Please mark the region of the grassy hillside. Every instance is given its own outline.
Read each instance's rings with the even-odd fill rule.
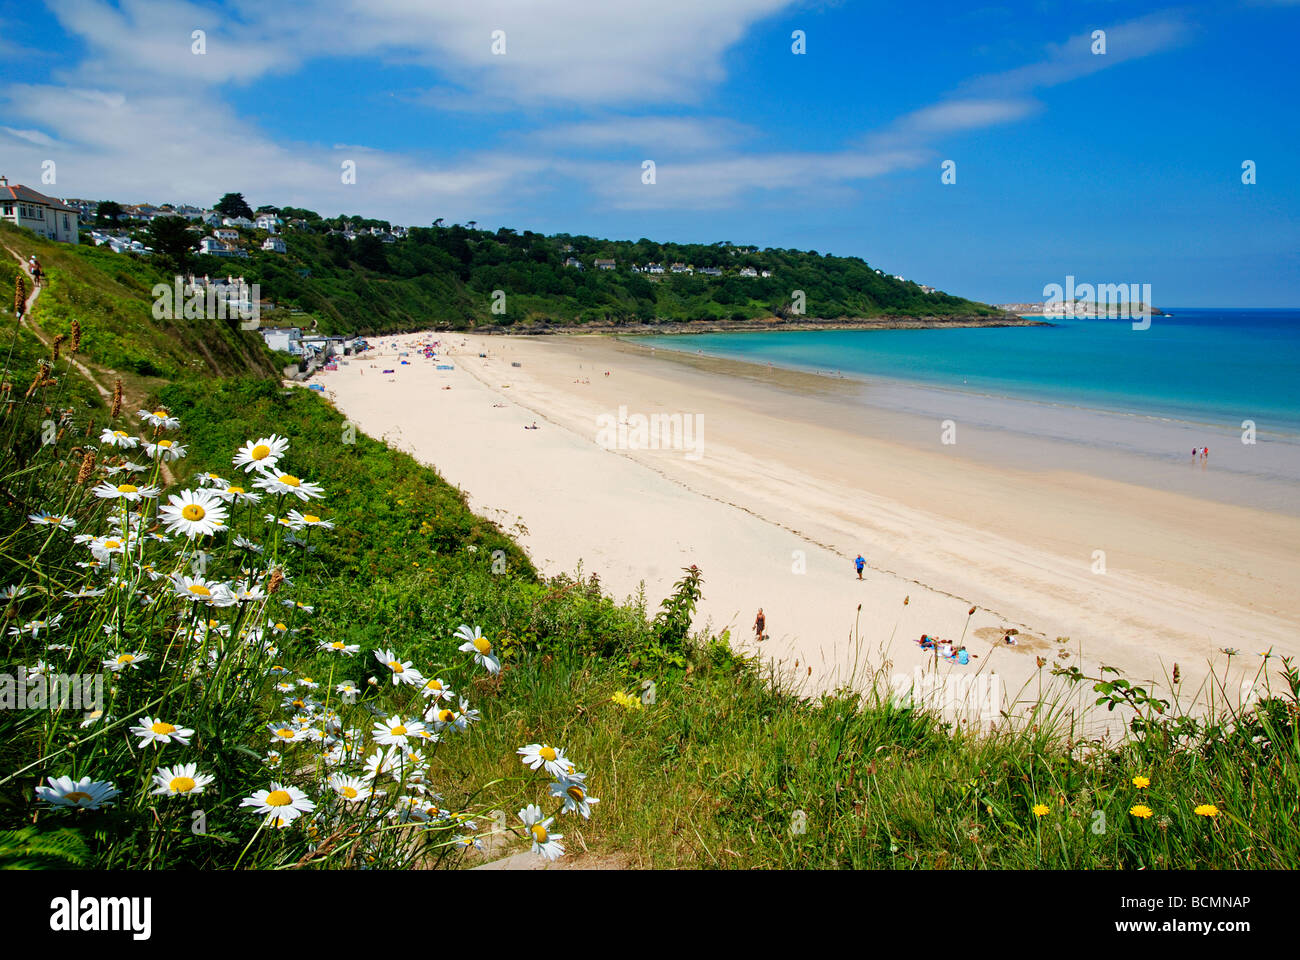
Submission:
[[[461,329],[476,325],[564,324],[747,319],[794,314],[823,318],[898,316],[993,316],[1000,312],[989,306],[942,293],[926,293],[915,283],[900,281],[853,257],[836,257],[811,251],[697,244],[615,241],[568,235],[547,236],[503,228],[495,233],[461,226],[413,228],[407,237],[388,244],[367,233],[350,240],[329,229],[344,222],[313,219],[285,232],[286,255],[261,251],[265,231],[243,230],[237,244],[250,258],[195,257],[197,272],[221,276],[233,270],[262,285],[263,293],[279,305],[309,314],[325,332],[385,332],[437,325]],[[664,274],[632,272],[633,265],[661,264]],[[673,262],[695,266],[694,274],[672,274]],[[595,269],[596,259],[616,260],[615,270]],[[709,277],[698,271],[716,267],[722,276]],[[564,265],[570,257],[582,262],[582,269]],[[759,275],[742,276],[747,267]]]

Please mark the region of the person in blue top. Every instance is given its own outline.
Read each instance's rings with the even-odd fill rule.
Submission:
[[[865,560],[860,554],[855,558],[854,563],[857,573],[858,579],[863,580],[863,572],[865,565]]]
[[[962,665],[965,665],[969,663],[969,656],[967,650],[963,644],[958,651],[957,656],[957,662]]]

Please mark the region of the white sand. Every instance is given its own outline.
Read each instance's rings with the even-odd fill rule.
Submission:
[[[790,372],[761,383],[742,365],[677,358],[599,337],[510,338],[426,333],[400,338],[318,378],[342,412],[361,429],[412,453],[468,492],[471,506],[515,536],[544,573],[597,573],[607,590],[621,599],[644,585],[653,610],[690,563],[703,569],[705,594],[695,624],[731,630],[733,645],[754,650],[752,625],[758,606],[766,611],[768,636],[760,651],[799,675],[810,693],[864,676],[867,664],[891,678],[934,666],[913,641],[923,633],[966,642],[975,658],[965,667],[939,662],[938,675],[996,675],[1008,702],[1049,687],[1052,664],[1078,664],[1093,675],[1101,663],[1164,687],[1175,662],[1181,667],[1183,703],[1202,693],[1211,659],[1232,703],[1263,662],[1258,653],[1299,654],[1300,520],[1062,471],[1000,468],[868,437],[842,424],[835,383]],[[681,450],[607,450],[597,444],[599,415],[618,415],[620,405],[630,414],[683,413],[703,416],[699,459]],[[412,344],[436,339],[455,371],[437,372]],[[1017,648],[999,644],[1006,626],[1022,631]],[[412,351],[404,367],[388,345],[396,340]],[[1093,551],[1106,550],[1106,574],[1093,573]],[[851,560],[860,551],[869,563],[859,583]],[[1074,694],[1084,706],[1096,698],[1087,684]],[[1103,715],[1088,722],[1094,733],[1115,718]],[[1222,647],[1241,650],[1227,671]]]

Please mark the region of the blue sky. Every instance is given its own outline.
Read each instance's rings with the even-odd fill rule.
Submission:
[[[226,190],[242,191],[250,200],[427,225],[433,219],[634,239],[748,243],[861,256],[874,265],[957,294],[995,302],[1039,300],[1049,282],[1150,283],[1157,306],[1300,306],[1300,86],[1293,48],[1300,31],[1300,2],[1208,2],[1164,6],[1107,0],[994,5],[712,0],[706,2],[338,0],[206,3],[82,0],[19,4],[0,3],[0,174],[60,197],[210,204]],[[42,162],[55,160],[56,183],[41,185]],[[341,183],[343,161],[356,162],[356,183]],[[1256,163],[1256,184],[1241,183],[1244,160]],[[956,183],[941,183],[943,161],[956,163]],[[494,30],[505,31],[505,54],[492,53]],[[1095,30],[1105,30],[1106,53],[1092,53]],[[806,36],[806,54],[791,52],[796,29]],[[642,183],[644,160],[655,162],[655,183]],[[194,53],[193,30],[205,30],[205,53]]]

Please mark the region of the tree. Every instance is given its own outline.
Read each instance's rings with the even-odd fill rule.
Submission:
[[[183,268],[190,259],[190,255],[199,243],[197,235],[188,229],[189,225],[185,218],[176,216],[155,217],[149,224],[146,230],[149,240],[156,256],[163,258],[177,268]]]
[[[244,217],[250,220],[254,218],[254,212],[241,193],[226,193],[214,206],[214,210],[226,217]]]
[[[101,201],[97,206],[96,219],[95,221],[98,226],[108,222],[116,224],[123,214],[123,210],[120,204],[115,201],[110,200],[106,201]]]

